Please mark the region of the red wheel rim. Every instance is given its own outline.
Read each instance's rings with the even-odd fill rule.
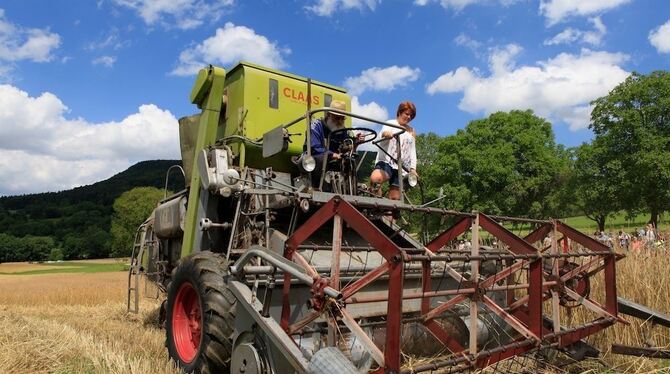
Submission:
[[[172,312],[173,317],[172,324],[173,337],[178,355],[183,362],[188,363],[192,362],[196,355],[200,344],[202,323],[201,318],[200,302],[195,288],[189,283],[184,283],[179,289],[176,296]]]

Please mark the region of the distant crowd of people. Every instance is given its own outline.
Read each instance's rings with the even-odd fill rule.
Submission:
[[[629,233],[621,229],[616,236],[613,232],[598,231],[594,232],[594,237],[599,241],[606,245],[610,248],[614,248],[616,243],[618,247],[624,250],[640,251],[644,248],[653,249],[659,246],[663,243],[656,230],[652,224],[647,224],[646,227],[640,228],[636,228],[634,232]]]

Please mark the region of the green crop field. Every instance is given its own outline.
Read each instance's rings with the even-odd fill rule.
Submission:
[[[98,273],[105,272],[128,271],[129,267],[128,263],[122,262],[55,262],[53,263],[41,263],[29,264],[29,266],[22,265],[0,264],[0,274],[5,275],[33,275],[44,274],[67,273]]]

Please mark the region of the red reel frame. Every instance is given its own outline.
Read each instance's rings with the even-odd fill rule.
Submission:
[[[464,369],[485,367],[512,356],[519,355],[541,346],[557,343],[558,347],[568,346],[619,321],[626,322],[617,315],[615,262],[621,258],[597,241],[558,221],[549,221],[523,238],[515,235],[491,218],[481,213],[466,216],[430,242],[419,255],[409,254],[397,246],[360,212],[348,202],[336,197],[325,204],[287,239],[284,257],[301,265],[314,280],[311,303],[313,311],[300,321],[289,323],[291,313],[290,290],[290,275],[286,273],[283,285],[283,305],[280,325],[289,334],[296,333],[319,317],[330,306],[322,289],[327,286],[339,289],[339,258],[343,220],[383,256],[386,262],[340,290],[344,301],[352,302],[357,292],[384,275],[389,275],[387,296],[377,301],[387,301],[386,339],[383,351],[378,348],[348,312],[345,303],[338,305],[336,315],[364,344],[380,367],[377,372],[401,372],[400,336],[402,320],[402,303],[404,299],[421,299],[421,321],[438,340],[455,356],[446,360],[412,368],[416,372],[457,365]],[[504,257],[513,261],[510,265],[481,281],[466,279],[457,271],[447,265],[448,260],[459,259],[458,255],[443,255],[437,250],[468,230],[472,230],[474,243],[478,238],[479,229],[485,230],[506,245],[510,254]],[[468,350],[455,340],[435,319],[459,303],[470,301],[471,318],[476,318],[480,303],[511,326],[518,335],[516,341],[492,349],[477,351],[476,331],[472,331]],[[334,219],[333,259],[330,279],[322,277],[298,251],[298,247],[330,219]],[[599,316],[595,320],[575,328],[562,328],[557,304],[561,298],[575,300]],[[580,290],[571,290],[570,285],[596,273],[604,269],[605,283],[605,301],[603,305],[591,299]],[[433,291],[431,283],[431,261],[445,261],[448,275],[465,286],[457,290]],[[422,266],[422,293],[404,293],[403,282],[405,263],[420,262]],[[563,253],[558,253],[558,241],[552,244],[551,254],[543,253],[531,245],[552,232],[563,234]],[[557,259],[565,261],[575,256],[588,256],[588,262],[559,270],[554,260],[551,272],[544,268],[543,261]],[[471,253],[463,258],[470,261],[473,279],[478,279],[480,262],[487,260],[487,256],[478,252],[478,245],[474,245]],[[553,329],[547,328],[543,321],[542,303],[554,298]],[[513,273],[527,271],[527,283],[510,286],[498,286],[499,282],[510,279]],[[506,305],[498,305],[486,292],[506,291]],[[579,244],[589,251],[577,254],[568,252],[567,239]],[[431,309],[431,297],[454,295],[449,301]],[[514,290],[527,290],[526,296],[516,298]]]

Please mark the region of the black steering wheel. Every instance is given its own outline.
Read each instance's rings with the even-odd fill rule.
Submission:
[[[362,127],[348,128],[344,127],[346,128],[336,129],[330,133],[331,140],[334,136],[343,132],[347,132],[347,138],[353,140],[354,144],[359,145],[367,143],[373,141],[377,136],[377,132],[370,128]],[[354,131],[356,131],[363,136],[361,141],[357,141],[358,137],[357,135],[354,135]]]

